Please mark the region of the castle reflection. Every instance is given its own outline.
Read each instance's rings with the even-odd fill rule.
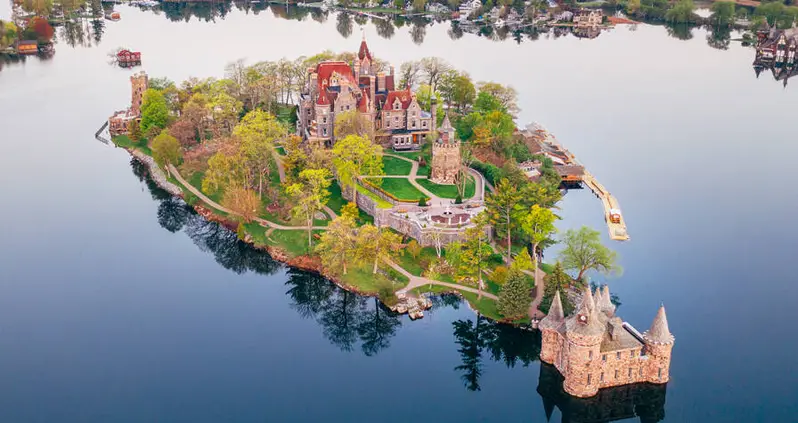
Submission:
[[[601,389],[595,396],[587,398],[579,398],[568,395],[562,387],[563,379],[554,366],[541,362],[540,372],[537,390],[542,399],[547,421],[551,421],[555,408],[559,409],[562,416],[561,423],[599,423],[638,418],[641,423],[654,423],[664,420],[665,414],[666,384],[658,384],[641,383]]]

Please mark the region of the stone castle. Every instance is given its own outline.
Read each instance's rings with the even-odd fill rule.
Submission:
[[[554,365],[563,377],[563,388],[568,394],[578,397],[589,397],[595,395],[599,389],[641,382],[660,384],[668,382],[670,361],[674,338],[669,330],[664,307],[660,307],[650,329],[642,334],[615,315],[615,306],[611,303],[609,288],[605,285],[603,289],[597,290],[595,300],[590,288],[586,289],[579,307],[571,316],[564,316],[560,293],[557,292],[547,316],[540,321],[539,327],[542,333],[542,345],[540,357],[542,361]]]
[[[128,126],[130,121],[136,120],[140,120],[141,114],[141,108],[143,101],[143,94],[148,88],[148,76],[144,71],[134,74],[130,77],[131,87],[131,104],[129,108],[125,110],[116,112],[108,119],[109,133],[113,136],[121,135],[128,133]]]
[[[355,110],[373,125],[377,138],[387,141],[395,150],[406,150],[419,149],[425,135],[435,130],[435,106],[433,105],[430,112],[423,111],[410,87],[395,90],[395,73],[392,65],[388,74],[378,69],[374,61],[364,37],[357,55],[351,64],[343,61],[325,61],[307,70],[304,85],[299,102],[297,128],[298,134],[305,139],[331,145],[336,141],[334,128],[336,115]]]
[[[435,183],[440,184],[455,184],[461,167],[460,146],[460,142],[454,137],[454,129],[450,123],[448,113],[444,118],[440,130],[440,136],[438,140],[432,144],[432,158],[430,180]]]

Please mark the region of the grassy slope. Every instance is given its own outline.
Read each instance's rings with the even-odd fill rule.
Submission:
[[[385,175],[409,175],[412,169],[412,163],[404,160],[388,156],[384,156],[382,157]]]
[[[456,199],[458,193],[456,185],[442,185],[436,184],[427,179],[416,179],[416,182],[434,194],[442,198]],[[475,193],[475,182],[472,176],[469,176],[468,182],[466,183],[464,199],[467,199],[473,197]]]
[[[381,179],[382,182],[379,188],[400,200],[409,201],[417,201],[422,197],[426,197],[423,193],[413,186],[407,179],[399,178],[373,178],[376,179]]]

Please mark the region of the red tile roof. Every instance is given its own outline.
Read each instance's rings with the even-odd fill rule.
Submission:
[[[337,73],[340,75],[353,81],[355,80],[352,74],[352,70],[348,63],[341,61],[333,61],[329,62],[323,62],[317,65],[316,72],[318,75],[318,84],[319,88],[329,85],[329,79],[333,73]]]
[[[369,111],[368,108],[368,98],[366,95],[362,95],[359,102],[358,103],[357,107],[360,112],[365,113]]]
[[[407,89],[400,91],[393,91],[389,92],[383,105],[383,109],[384,108],[392,109],[394,103],[397,98],[400,100],[402,109],[407,109],[412,101],[412,95],[411,90]]]
[[[316,104],[319,105],[330,105],[330,101],[327,96],[326,89],[321,89]]]

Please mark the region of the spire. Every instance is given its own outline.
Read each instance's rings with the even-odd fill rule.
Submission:
[[[320,91],[316,104],[319,105],[328,105],[331,103],[330,102],[326,94],[326,88],[322,88]]]
[[[559,290],[557,290],[554,298],[551,305],[548,315],[557,320],[561,320],[564,319],[564,313],[562,304]]]
[[[591,313],[596,310],[596,304],[593,297],[592,292],[589,286],[585,288],[585,292],[582,301],[582,306],[587,306],[587,310],[591,312]]]
[[[358,57],[361,61],[365,58],[372,59],[371,55],[366,42],[365,36],[365,32],[363,32],[363,37],[360,46],[358,54]]]
[[[614,313],[615,307],[611,300],[611,296],[608,285],[603,285],[599,292],[599,299],[596,304],[600,312],[604,312],[610,314]]]
[[[669,329],[666,315],[664,305],[661,305],[649,330],[644,333],[643,336],[647,341],[658,343],[669,343],[673,342],[674,338]]]
[[[561,324],[564,319],[564,313],[559,290],[558,289],[552,302],[548,313],[541,321],[539,326],[542,328],[556,329]]]

